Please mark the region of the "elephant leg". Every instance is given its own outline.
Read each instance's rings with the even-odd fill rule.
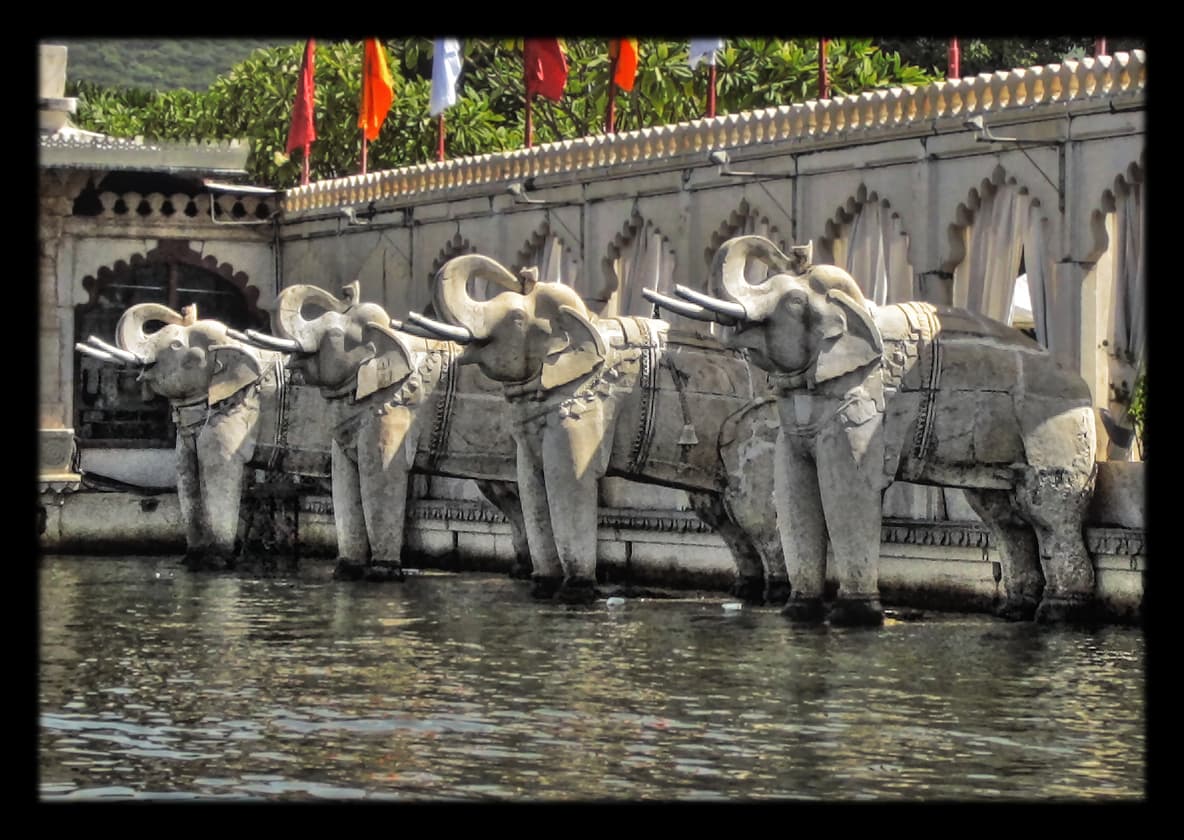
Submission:
[[[524,440],[517,440],[517,484],[532,566],[532,596],[539,598],[551,598],[563,582],[563,571],[553,534],[541,459],[534,447]]]
[[[835,625],[878,625],[883,623],[883,610],[879,599],[878,572],[881,538],[884,447],[882,422],[878,415],[859,423],[849,423],[840,415],[839,422],[830,424],[821,429],[816,440],[816,458],[819,490],[832,549],[835,575],[839,584],[838,596],[827,618]]]
[[[183,562],[187,569],[196,570],[204,568],[212,536],[206,525],[206,515],[201,493],[201,484],[194,438],[178,431],[176,445],[178,502],[186,532],[186,554]]]
[[[777,439],[777,456],[774,461],[774,498],[777,526],[781,539],[790,592],[782,614],[795,621],[819,623],[826,617],[823,602],[825,583],[827,542],[826,525],[815,466],[808,452],[809,438],[787,435],[783,432]]]
[[[763,604],[765,599],[765,574],[760,553],[733,512],[733,507],[727,504],[726,495],[723,499],[716,493],[688,493],[688,498],[695,513],[721,537],[730,550],[736,566],[736,576],[730,593],[751,604]]]
[[[512,482],[485,480],[475,480],[476,485],[483,496],[491,502],[507,519],[510,525],[515,556],[510,571],[510,578],[527,579],[531,576],[532,570],[527,532],[516,485]]]
[[[1092,623],[1095,619],[1095,574],[1093,562],[1085,543],[1083,529],[1085,512],[1092,494],[1097,469],[1078,472],[1063,469],[1032,468],[1021,476],[1016,488],[1016,500],[1021,513],[1034,527],[1039,547],[1040,564],[1045,578],[1045,585],[1035,619],[1042,623]]]
[[[1016,519],[1014,498],[1010,491],[966,488],[964,492],[968,502],[987,527],[1000,559],[1004,599],[996,608],[996,614],[1005,619],[1027,621],[1034,617],[1045,582],[1039,568],[1036,536],[1031,526]]]
[[[600,461],[604,431],[603,414],[593,407],[576,419],[552,419],[543,430],[543,470],[552,529],[559,558],[564,574],[563,583],[556,597],[568,603],[589,603],[595,599],[595,578],[598,540],[598,482],[604,471]]]
[[[245,464],[253,457],[258,418],[258,397],[252,396],[246,398],[231,411],[211,412],[196,442],[202,496],[208,526],[212,535],[211,545],[215,564],[233,568],[236,558],[236,539],[239,529]]]
[[[334,439],[331,451],[331,483],[335,525],[338,547],[338,558],[333,577],[348,580],[359,579],[364,575],[369,553],[369,545],[362,508],[358,466],[339,442]]]
[[[368,418],[359,431],[358,442],[358,470],[362,509],[370,548],[369,562],[366,573],[366,580],[403,580],[402,553],[404,543],[410,466],[404,451],[405,441],[416,432],[411,411],[401,407],[390,407],[381,414]]]

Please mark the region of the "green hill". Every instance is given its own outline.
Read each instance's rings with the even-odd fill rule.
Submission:
[[[230,38],[208,39],[107,39],[41,38],[43,43],[64,45],[68,48],[67,82],[87,81],[105,87],[128,87],[162,91],[183,88],[195,91],[205,91],[214,80],[251,55],[256,50],[289,44],[300,39],[244,39]]]

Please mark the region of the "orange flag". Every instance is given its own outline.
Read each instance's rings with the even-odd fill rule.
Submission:
[[[637,38],[624,38],[622,39],[611,39],[609,43],[609,57],[616,60],[616,68],[613,80],[619,88],[625,91],[632,91],[638,67],[639,50]]]
[[[364,43],[364,52],[360,111],[358,127],[363,129],[365,138],[371,141],[377,139],[381,126],[387,115],[394,99],[393,88],[394,80],[387,66],[385,52],[378,39],[366,39]]]

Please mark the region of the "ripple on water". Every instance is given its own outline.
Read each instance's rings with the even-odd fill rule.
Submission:
[[[319,566],[282,581],[178,572],[165,587],[155,581],[159,560],[50,558],[41,559],[39,772],[44,799],[422,800],[441,801],[608,799],[953,799],[1142,798],[1146,749],[1142,633],[1126,627],[1090,634],[1009,624],[988,617],[934,615],[861,633],[793,627],[776,610],[759,608],[721,614],[725,599],[629,600],[624,609],[565,609],[532,600],[526,584],[495,575],[424,574],[406,586],[336,585]]]

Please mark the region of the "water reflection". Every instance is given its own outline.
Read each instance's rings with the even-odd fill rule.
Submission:
[[[532,601],[526,584],[495,575],[425,572],[393,585],[333,582],[330,564],[306,561],[297,572],[269,577],[189,574],[172,558],[42,558],[40,562],[40,790],[43,799],[379,799],[412,800],[952,799],[1142,798],[1145,784],[1144,639],[1138,629],[1115,627],[1089,633],[1006,623],[986,617],[931,614],[919,622],[891,622],[877,630],[792,627],[772,608],[725,612],[722,598],[629,601],[620,607],[569,608]]]

